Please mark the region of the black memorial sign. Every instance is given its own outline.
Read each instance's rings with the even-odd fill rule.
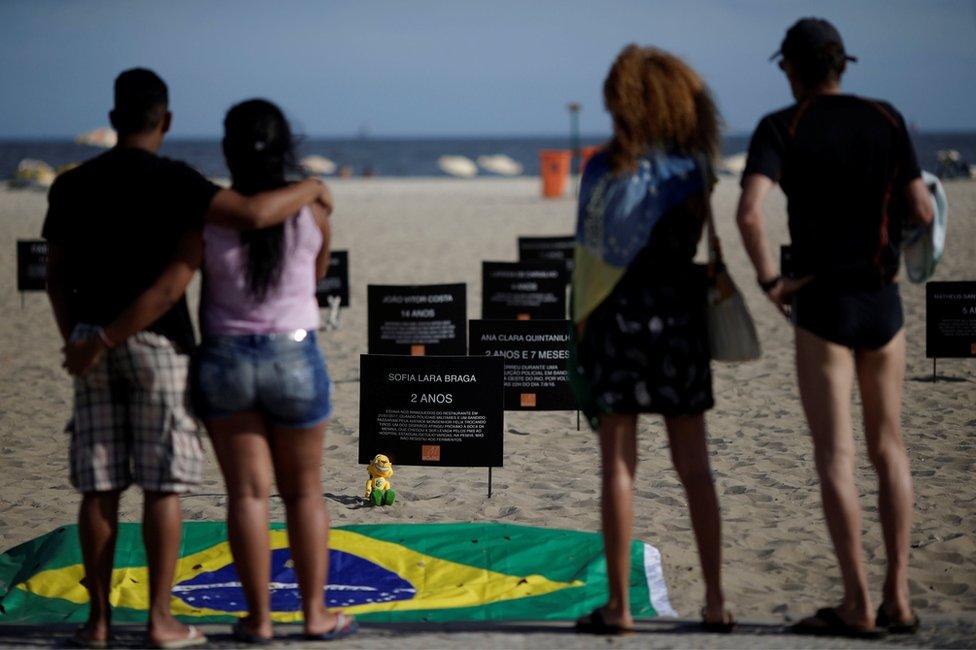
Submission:
[[[437,465],[451,467],[501,467],[503,463],[503,364],[501,359],[488,357],[415,357],[380,355],[361,355],[360,380],[360,423],[359,464],[366,464],[378,453],[388,455],[395,465]]]
[[[46,285],[47,255],[48,251],[47,242],[43,240],[17,240],[17,290],[21,292],[28,291],[45,291]]]
[[[949,358],[976,357],[976,281],[926,282],[926,356],[930,358]]]
[[[339,307],[349,307],[349,267],[347,251],[331,251],[329,268],[326,276],[317,282],[316,295],[319,306],[329,307],[329,298],[339,297]]]
[[[518,237],[519,261],[562,261],[566,266],[567,274],[571,274],[574,266],[575,236],[558,236],[556,237]]]
[[[469,338],[470,354],[501,358],[504,363],[505,410],[576,410],[577,406],[568,382],[567,366],[571,331],[570,320],[471,320],[469,324]]]
[[[444,284],[440,285],[368,285],[368,350],[370,354],[390,354],[419,356],[430,355],[463,355],[467,354],[466,329],[466,284]]]
[[[566,319],[566,293],[567,273],[564,263],[560,261],[537,261],[533,262],[483,262],[482,279],[482,319],[515,319],[519,320],[542,319]]]

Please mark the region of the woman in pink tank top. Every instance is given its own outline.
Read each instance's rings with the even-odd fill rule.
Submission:
[[[197,351],[191,379],[196,413],[204,421],[225,479],[228,496],[228,536],[243,593],[231,600],[246,600],[249,612],[233,626],[234,639],[247,643],[267,643],[273,636],[270,599],[271,554],[267,520],[273,475],[285,506],[292,562],[275,568],[276,581],[299,584],[306,639],[327,640],[353,634],[359,628],[353,617],[326,611],[329,519],[321,487],[321,468],[326,422],[331,410],[332,385],[316,337],[319,315],[315,293],[316,281],[325,275],[329,262],[329,209],[312,203],[282,224],[259,230],[239,231],[210,224],[183,240],[181,258],[112,325],[113,330],[126,331],[163,313],[170,296],[181,295],[197,267],[204,269],[200,319],[203,340]],[[264,100],[250,100],[231,107],[225,118],[224,152],[234,189],[247,196],[287,185],[286,174],[295,167],[292,131],[279,108]]]

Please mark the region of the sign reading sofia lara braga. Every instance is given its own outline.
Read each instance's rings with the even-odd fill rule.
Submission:
[[[435,355],[465,355],[467,351],[466,330],[466,284],[412,285],[368,285],[368,350],[370,354],[389,354],[418,356]]]
[[[566,285],[568,276],[564,261],[534,261],[530,262],[483,262],[482,281],[482,319],[511,319],[522,320],[545,319],[566,319]]]
[[[46,279],[48,246],[45,240],[17,240],[17,288],[18,292],[33,291],[44,291],[46,287]]]
[[[350,303],[348,251],[336,250],[330,252],[330,261],[328,271],[325,277],[318,281],[316,289],[316,296],[319,306],[328,307],[330,298],[339,298],[339,307],[348,307]]]
[[[569,385],[567,367],[571,337],[571,326],[569,320],[471,320],[469,324],[469,342],[470,354],[501,358],[504,363],[504,384],[505,410],[534,410],[539,411],[576,410],[577,406]]]
[[[453,467],[501,467],[503,463],[503,364],[501,358],[483,357],[361,355],[360,372],[360,423],[359,464],[367,464],[377,454],[385,454],[397,465],[437,465]]]
[[[926,357],[931,358],[959,358],[976,357],[976,281],[941,281],[926,283]]]
[[[574,267],[574,258],[576,241],[574,236],[523,236],[518,238],[518,249],[519,261],[562,261],[566,266],[567,274],[571,274]]]

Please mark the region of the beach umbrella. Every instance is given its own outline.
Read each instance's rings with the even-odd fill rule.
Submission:
[[[337,168],[336,163],[329,159],[319,155],[310,155],[300,159],[300,165],[306,173],[317,175],[327,175],[335,173]]]
[[[523,171],[523,166],[518,162],[506,155],[502,154],[494,155],[482,155],[477,158],[477,164],[487,171],[504,176],[515,176],[520,175]]]
[[[746,164],[746,153],[738,153],[733,155],[723,158],[719,169],[721,173],[732,175],[741,175],[745,168]]]
[[[449,155],[444,155],[438,158],[438,166],[446,174],[457,177],[468,178],[475,176],[478,172],[476,163],[470,159],[463,156]]]
[[[117,142],[117,136],[115,131],[109,127],[100,127],[78,135],[75,139],[76,143],[95,147],[106,148],[110,148],[115,146]]]
[[[51,186],[56,176],[54,169],[49,165],[43,161],[35,159],[22,159],[18,165],[10,185],[17,187],[35,187],[46,188]]]

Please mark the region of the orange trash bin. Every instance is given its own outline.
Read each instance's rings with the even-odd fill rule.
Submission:
[[[559,198],[565,191],[570,171],[572,152],[568,150],[540,150],[540,174],[542,182],[542,196],[546,198]]]

